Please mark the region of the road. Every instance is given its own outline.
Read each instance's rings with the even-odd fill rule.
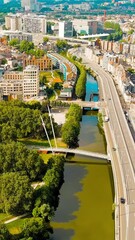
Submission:
[[[120,235],[119,240],[135,240],[135,145],[132,137],[126,120],[122,109],[116,89],[112,78],[109,73],[105,72],[99,65],[95,63],[90,61],[85,55],[83,48],[78,50],[78,53],[73,53],[79,57],[82,57],[83,61],[87,67],[91,67],[99,76],[100,83],[102,86],[102,96],[106,102],[107,108],[107,113],[110,119],[110,123],[111,133],[114,139],[114,143],[117,150],[117,156],[116,160],[113,159],[114,163],[116,176],[117,178],[117,182],[121,184],[118,187],[118,192],[120,220]],[[126,200],[126,204],[120,204],[120,197],[124,197]]]

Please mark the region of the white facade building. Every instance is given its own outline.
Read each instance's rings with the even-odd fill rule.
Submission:
[[[20,31],[22,30],[22,15],[20,14],[8,14],[5,18],[5,26],[8,30],[15,31],[17,30]]]
[[[97,21],[91,20],[79,19],[75,19],[71,22],[73,22],[73,26],[75,30],[78,34],[96,34],[97,32]]]
[[[23,98],[27,98],[35,96],[38,96],[39,92],[39,71],[37,66],[36,66],[31,65],[27,66],[23,72]]]
[[[60,38],[69,37],[73,37],[73,26],[72,22],[66,21],[68,22],[64,21],[61,21],[63,22],[59,22],[59,36]]]

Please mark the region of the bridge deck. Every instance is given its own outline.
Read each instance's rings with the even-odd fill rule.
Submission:
[[[93,152],[91,152],[83,150],[76,149],[64,148],[51,148],[53,149],[49,148],[39,148],[39,151],[51,151],[61,153],[70,153],[77,154],[85,156],[87,156],[100,159],[105,160],[109,159],[108,156],[109,155]]]
[[[63,100],[62,101],[62,102],[66,102],[70,104],[72,103],[76,103],[77,104],[83,108],[97,108],[98,109],[106,106],[106,103],[103,101],[93,102],[95,101],[88,101],[74,100],[69,101]]]

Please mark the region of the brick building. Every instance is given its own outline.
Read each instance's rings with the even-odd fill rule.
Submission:
[[[34,56],[32,56],[24,57],[23,62],[23,66],[24,68],[29,65],[33,65],[38,66],[39,70],[39,71],[50,70],[52,69],[52,60],[45,55],[46,56],[40,57],[42,58],[37,58]]]

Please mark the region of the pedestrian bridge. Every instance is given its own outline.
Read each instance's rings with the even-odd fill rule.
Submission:
[[[100,34],[94,34],[81,36],[78,36],[78,38],[82,39],[95,38],[102,37],[106,37],[110,35],[107,33],[102,33]]]
[[[64,100],[61,101],[64,102],[71,104],[72,103],[78,104],[81,108],[96,108],[97,109],[104,108],[106,105],[104,101],[100,101],[96,102],[92,101],[84,101],[78,99],[76,100],[72,100],[70,101]]]
[[[42,152],[50,152],[57,153],[55,152],[60,153],[71,153],[80,155],[87,156],[94,158],[97,158],[103,160],[110,160],[108,155],[94,152],[91,152],[79,149],[63,148],[39,148],[38,150]]]

